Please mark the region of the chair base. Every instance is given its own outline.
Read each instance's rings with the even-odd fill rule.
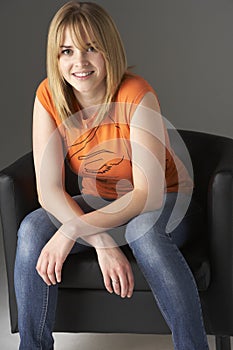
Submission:
[[[216,350],[231,350],[231,346],[230,337],[228,336],[216,336],[215,338],[216,346]]]

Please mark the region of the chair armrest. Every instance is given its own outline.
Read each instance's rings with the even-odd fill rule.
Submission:
[[[32,152],[29,152],[9,166],[0,171],[0,212],[2,227],[4,248],[6,264],[10,308],[11,328],[12,333],[17,332],[17,308],[14,287],[14,267],[17,242],[17,232],[21,221],[26,215],[40,206],[38,200],[36,186],[36,180]],[[66,172],[66,188],[70,195],[80,194],[78,186],[79,182],[78,176],[73,173],[66,162],[65,164]]]
[[[3,224],[7,224],[13,220],[16,223],[17,227],[25,215],[27,215],[31,211],[39,207],[39,205],[37,197],[35,176],[33,162],[32,152],[29,152],[16,161],[5,169],[1,170],[0,175],[0,207]]]
[[[25,216],[31,211],[37,208],[39,205],[37,198],[35,178],[32,155],[32,151],[22,157],[11,165],[4,169],[0,173],[0,210],[2,227],[5,256],[8,281],[8,285],[10,306],[11,326],[12,332],[17,331],[16,302],[14,292],[14,269],[15,255],[17,240],[17,231],[20,223]]]
[[[26,215],[40,206],[38,200],[36,185],[36,180],[32,152],[29,152],[0,172],[0,209],[3,231],[4,241],[9,243],[12,248],[12,242],[16,242],[16,233],[20,223]],[[78,187],[78,178],[69,168],[66,163],[66,183],[67,191],[72,195],[80,193]]]
[[[212,279],[208,293],[209,305],[209,312],[215,314],[215,321],[217,325],[219,319],[218,329],[228,329],[231,335],[233,331],[233,244],[233,140],[227,139],[221,158],[214,172],[209,185],[208,198],[208,226],[209,230],[208,234],[209,250],[211,265],[211,273]]]

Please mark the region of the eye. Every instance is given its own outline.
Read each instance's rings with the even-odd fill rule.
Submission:
[[[72,50],[70,49],[65,49],[61,51],[61,54],[64,55],[68,56],[72,54]]]
[[[89,46],[87,49],[87,52],[96,52],[96,50],[93,46]]]

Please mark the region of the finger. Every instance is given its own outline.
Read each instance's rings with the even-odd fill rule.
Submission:
[[[113,290],[114,290],[115,294],[120,295],[121,293],[121,287],[120,282],[118,278],[118,277],[115,276],[111,278]]]
[[[39,272],[41,268],[41,258],[39,257],[36,265],[36,269],[38,273],[39,274],[41,273]]]
[[[47,275],[47,273],[48,261],[44,260],[40,255],[40,259],[39,257],[38,262],[36,268],[37,271],[40,276],[49,287],[51,284],[51,282]]]
[[[60,262],[56,262],[55,268],[55,272],[56,280],[59,284],[61,281],[61,276],[62,268],[63,264]]]
[[[127,275],[128,283],[128,288],[127,297],[130,298],[132,296],[134,288],[134,277],[132,271],[130,270]]]
[[[124,275],[119,276],[120,288],[120,290],[121,294],[120,294],[122,298],[125,298],[128,292],[128,286],[129,288],[127,275],[124,274]]]
[[[109,293],[113,293],[113,290],[110,276],[106,274],[104,274],[104,283],[106,288]]]
[[[55,262],[54,260],[50,260],[48,265],[47,272],[48,277],[52,284],[54,285],[56,284],[55,269]]]

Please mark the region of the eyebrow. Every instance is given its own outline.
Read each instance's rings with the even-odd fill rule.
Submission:
[[[71,48],[74,46],[70,45],[61,45],[60,48]],[[88,47],[93,45],[94,44],[96,43],[94,42],[92,43],[86,43],[87,48]]]

